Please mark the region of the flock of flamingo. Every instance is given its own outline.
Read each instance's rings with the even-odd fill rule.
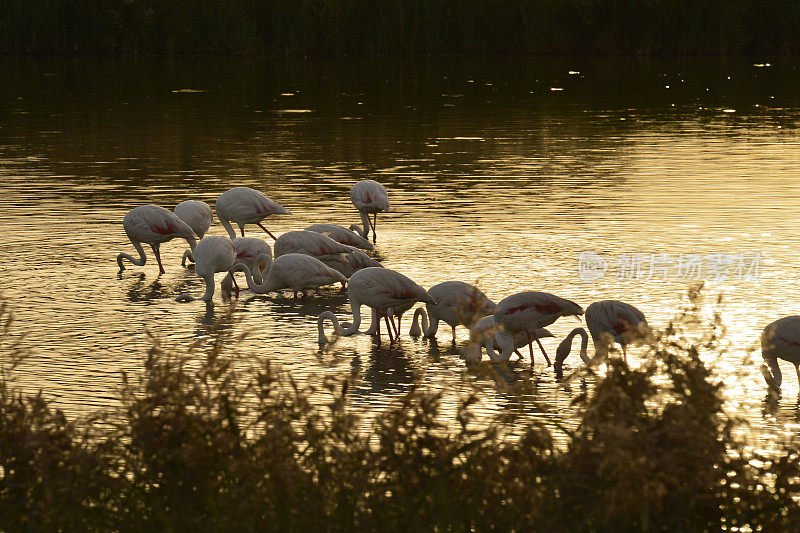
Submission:
[[[206,289],[200,300],[212,300],[216,273],[227,273],[221,283],[222,290],[240,289],[233,274],[243,271],[249,290],[260,294],[287,289],[305,294],[326,285],[341,283],[347,290],[353,316],[352,323],[342,323],[328,310],[318,316],[318,332],[320,345],[329,342],[324,332],[324,321],[330,320],[337,336],[349,336],[360,332],[362,304],[372,309],[372,324],[364,333],[375,335],[380,344],[380,322],[383,318],[390,343],[400,336],[401,316],[419,301],[426,306],[415,310],[409,335],[435,337],[440,320],[452,328],[454,344],[458,324],[469,328],[469,340],[464,355],[469,363],[481,360],[483,348],[492,361],[505,362],[527,344],[533,366],[533,341],[537,343],[547,363],[552,364],[539,339],[554,336],[545,328],[561,317],[584,315],[581,305],[546,292],[528,291],[513,294],[495,304],[478,288],[462,281],[446,281],[427,290],[399,272],[384,267],[362,250],[372,251],[377,240],[377,213],[390,211],[388,195],[382,184],[372,180],[361,180],[352,185],[350,197],[363,223],[346,228],[335,224],[315,224],[302,230],[287,232],[276,238],[261,222],[270,215],[290,215],[289,211],[259,191],[246,187],[235,187],[221,194],[215,202],[216,214],[229,236],[204,236],[213,222],[212,208],[203,201],[188,200],[176,205],[174,212],[155,205],[143,205],[130,210],[123,219],[124,230],[140,257],[122,253],[116,256],[120,271],[125,270],[124,259],[139,267],[147,263],[142,243],[150,245],[162,275],[165,271],[160,256],[160,244],[176,238],[185,239],[191,248],[183,254],[182,265],[194,261],[196,273],[205,280]],[[651,333],[644,314],[634,306],[617,300],[604,300],[590,304],[584,312],[588,332],[582,327],[574,328],[557,346],[554,368],[557,381],[563,379],[563,364],[577,335],[581,337],[580,359],[589,367],[605,360],[614,342],[619,344],[627,362],[626,345],[647,341]],[[769,324],[762,333],[762,373],[769,387],[779,391],[782,379],[778,358],[794,363],[800,383],[800,316],[789,316]],[[246,224],[256,224],[275,241],[272,248],[262,239],[243,236]],[[589,335],[596,353],[591,359],[587,354]],[[193,296],[182,294],[177,301],[194,301]],[[241,237],[237,237],[232,222],[239,226]]]

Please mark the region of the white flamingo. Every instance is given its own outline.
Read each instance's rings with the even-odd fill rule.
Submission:
[[[762,373],[769,387],[779,392],[782,381],[782,375],[778,363],[778,358],[793,363],[800,383],[800,316],[787,316],[769,324],[764,329],[761,336],[762,357],[767,364],[760,365]]]
[[[187,200],[178,204],[174,209],[174,213],[192,229],[199,239],[202,239],[213,222],[213,215],[211,207],[205,202],[194,200]],[[194,261],[190,250],[185,250],[182,260],[181,265],[185,266],[187,260]]]
[[[244,271],[249,288],[254,292],[260,294],[287,289],[294,290],[295,298],[300,290],[305,294],[307,290],[315,290],[322,286],[347,281],[342,274],[328,267],[312,256],[301,254],[292,253],[278,257],[273,261],[270,255],[262,255],[257,258],[256,264],[266,261],[267,265],[263,270],[263,283],[255,283],[250,269],[244,264],[240,263],[233,266],[230,272]],[[229,289],[229,281],[227,277],[223,280],[223,289]]]
[[[513,352],[523,359],[518,349],[528,344],[529,340],[526,332],[521,331],[512,337],[509,333],[496,326],[493,315],[489,315],[481,318],[470,325],[470,337],[463,356],[467,362],[479,362],[482,357],[482,348],[486,348],[487,354],[493,362],[507,362]],[[537,338],[553,337],[552,333],[544,328],[540,328],[535,331]],[[495,346],[501,351],[495,353]]]
[[[416,337],[423,333],[425,337],[434,337],[438,329],[438,324],[440,320],[448,324],[452,329],[453,336],[451,341],[456,342],[456,325],[462,325],[468,327],[478,319],[494,312],[496,305],[478,288],[470,284],[459,281],[447,281],[431,287],[427,292],[437,300],[437,305],[426,304],[426,310],[419,308],[414,311],[413,322],[409,334]],[[422,320],[422,329],[420,329],[419,321],[420,316]],[[427,322],[430,318],[430,326]]]
[[[590,304],[585,311],[586,324],[589,330],[589,335],[583,327],[574,328],[557,348],[554,368],[558,381],[563,377],[563,362],[570,353],[573,340],[576,335],[581,335],[581,345],[580,358],[588,367],[607,359],[609,350],[615,342],[621,345],[625,362],[627,363],[626,345],[644,341],[652,334],[644,314],[634,306],[617,300],[604,300]],[[595,356],[591,359],[587,356],[588,338],[591,335],[595,350]]]
[[[244,234],[244,225],[249,224],[255,224],[262,228],[271,238],[276,239],[272,234],[261,222],[267,216],[275,214],[291,214],[288,210],[275,202],[262,193],[249,187],[235,187],[221,194],[216,201],[215,206],[218,218],[232,240],[237,235],[231,224],[232,221],[239,226],[242,238]]]
[[[373,180],[362,180],[355,183],[351,188],[350,198],[360,215],[363,227],[354,224],[350,228],[366,239],[369,235],[370,229],[372,230],[374,244],[376,241],[376,231],[377,213],[382,211],[386,212],[390,211],[388,195],[384,186]],[[373,214],[373,221],[370,223],[369,214]]]
[[[158,263],[160,275],[165,272],[160,257],[160,244],[176,238],[185,239],[193,251],[196,244],[196,235],[190,227],[171,211],[155,205],[145,205],[134,208],[125,215],[123,223],[126,234],[139,254],[138,260],[129,254],[121,253],[116,257],[121,272],[124,270],[123,259],[126,259],[136,266],[144,266],[146,262],[146,257],[141,243],[146,243],[150,245]]]
[[[353,315],[353,323],[340,325],[336,316],[331,311],[326,311],[319,315],[318,320],[319,341],[322,345],[327,342],[323,329],[324,321],[329,318],[332,322],[336,333],[342,336],[349,336],[358,332],[361,321],[361,306],[365,305],[377,311],[378,322],[382,316],[386,320],[387,330],[391,343],[394,340],[387,316],[388,309],[419,301],[435,304],[435,300],[420,286],[405,276],[393,270],[382,268],[372,267],[360,270],[351,277],[348,283],[348,294]],[[378,344],[380,342],[380,327],[377,321]]]
[[[319,233],[328,237],[339,243],[358,248],[369,250],[374,250],[373,244],[365,238],[351,230],[339,225],[331,224],[313,224],[304,230]]]
[[[227,237],[215,236],[208,236],[199,241],[193,252],[196,263],[195,270],[205,281],[206,285],[205,293],[198,299],[206,301],[210,301],[213,297],[215,281],[214,274],[218,272],[229,272],[234,265],[236,257],[235,250],[232,243]],[[187,294],[182,294],[176,300],[184,302],[190,302],[197,299]]]
[[[551,362],[536,334],[536,330],[547,326],[553,323],[562,316],[579,316],[583,314],[581,306],[573,302],[545,292],[527,291],[511,295],[499,302],[493,315],[496,324],[511,335],[515,335],[519,332],[524,332],[527,336],[531,359],[533,365],[533,355],[532,340],[536,340],[549,366]],[[511,354],[503,352],[500,357],[507,358]]]

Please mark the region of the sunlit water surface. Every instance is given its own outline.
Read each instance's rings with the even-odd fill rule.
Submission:
[[[202,280],[179,264],[185,245],[175,241],[161,247],[167,273],[161,277],[150,254],[147,265],[117,274],[116,253],[134,253],[120,223],[127,210],[147,202],[169,207],[190,198],[212,202],[233,185],[258,188],[294,214],[267,222],[278,233],[324,221],[348,225],[359,220],[348,198],[355,179],[375,178],[388,188],[393,212],[378,218],[378,252],[384,263],[427,287],[446,280],[476,282],[495,301],[520,290],[544,290],[586,305],[600,299],[621,299],[641,308],[655,327],[664,326],[684,304],[688,286],[705,279],[707,296],[720,294],[729,350],[714,365],[727,386],[729,412],[745,416],[762,442],[797,431],[797,385],[791,365],[784,365],[785,391],[779,402],[767,402],[757,348],[760,329],[775,319],[800,312],[800,186],[799,73],[789,61],[769,58],[687,59],[676,62],[517,58],[429,58],[404,61],[373,60],[360,62],[212,60],[177,61],[3,60],[0,90],[0,266],[3,294],[16,308],[15,331],[24,332],[33,356],[16,373],[21,386],[42,391],[71,416],[84,415],[114,404],[122,371],[141,373],[150,331],[174,348],[210,338],[213,325],[251,333],[238,347],[241,352],[272,359],[301,383],[318,383],[326,375],[350,379],[353,407],[374,414],[416,383],[443,393],[448,413],[476,382],[487,390],[479,409],[485,416],[509,409],[568,426],[576,424],[571,400],[582,390],[581,378],[560,387],[540,355],[531,373],[528,360],[509,369],[467,369],[459,355],[468,332],[459,327],[457,347],[451,348],[449,327],[440,328],[437,342],[408,338],[409,312],[398,345],[377,347],[367,335],[345,338],[323,353],[317,345],[316,316],[327,308],[342,316],[350,310],[343,293],[331,288],[305,301],[246,293],[229,302],[216,293],[213,307],[175,302],[180,292],[202,293]],[[581,279],[578,260],[584,251],[593,251],[607,261],[606,275],[596,280]],[[564,318],[549,328],[558,338],[543,341],[549,353],[578,322]],[[702,254],[702,272],[684,268],[691,254]],[[713,270],[717,257],[730,260],[721,273]],[[631,363],[638,366],[643,351],[632,351]],[[651,273],[652,258],[667,259]],[[629,269],[631,260],[641,261],[640,271]],[[225,234],[217,223],[210,233]]]

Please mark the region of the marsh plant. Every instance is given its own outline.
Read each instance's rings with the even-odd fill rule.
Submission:
[[[24,342],[15,335],[9,309],[3,306],[2,381],[0,385],[0,522],[3,530],[300,530],[696,531],[745,530],[788,531],[800,524],[797,442],[781,442],[778,454],[762,457],[732,435],[738,421],[724,412],[721,385],[700,357],[721,349],[725,334],[718,315],[703,319],[696,293],[688,308],[654,342],[645,363],[635,370],[614,359],[594,388],[577,396],[573,403],[579,423],[558,446],[550,428],[507,412],[488,421],[473,412],[481,392],[464,397],[454,419],[446,420],[440,411],[441,395],[416,387],[368,422],[349,410],[348,381],[330,378],[315,386],[299,384],[268,358],[253,359],[237,353],[233,328],[225,327],[211,335],[212,342],[180,351],[168,350],[153,338],[139,379],[122,378],[118,406],[89,419],[70,421],[41,395],[22,394],[11,377],[24,355]]]

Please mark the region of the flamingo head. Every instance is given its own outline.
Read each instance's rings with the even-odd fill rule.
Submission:
[[[556,355],[554,365],[555,377],[558,382],[563,378],[563,363],[571,351],[571,338],[563,339],[556,349]]]

